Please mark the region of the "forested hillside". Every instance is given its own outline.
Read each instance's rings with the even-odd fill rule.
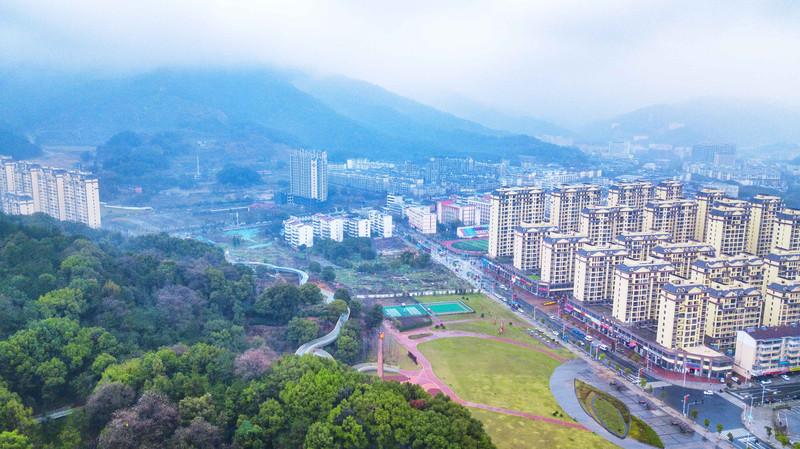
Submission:
[[[268,288],[250,268],[227,264],[219,249],[199,242],[155,235],[130,239],[38,216],[24,218],[0,216],[0,448],[206,448],[455,447],[476,448],[493,447],[479,422],[471,418],[467,409],[443,397],[431,398],[420,387],[380,381],[337,362],[311,357],[279,356],[319,333],[319,323],[328,326],[348,303],[357,310],[361,305],[342,290],[331,306],[322,306],[320,290],[312,283],[301,288],[280,282]],[[346,328],[344,342],[332,351],[339,359],[351,362],[357,358],[362,324],[357,318]],[[278,343],[245,336],[250,320],[288,327]],[[73,410],[68,417],[37,423],[32,417],[61,408]]]

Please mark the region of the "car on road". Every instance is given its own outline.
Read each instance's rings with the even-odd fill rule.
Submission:
[[[553,335],[558,336],[561,334],[559,332],[554,330],[553,332],[552,330]]]
[[[711,390],[705,390],[704,389],[703,394],[709,396],[713,396],[714,394],[715,393]]]
[[[604,351],[608,351],[609,349],[609,347],[608,346],[604,344],[600,344],[599,346],[598,344],[598,349]]]
[[[554,315],[549,315],[549,317],[551,320],[555,320],[556,318],[556,316]]]
[[[592,337],[588,335],[587,335],[583,337],[585,338],[584,339],[589,342],[592,342],[593,341],[593,337]]]
[[[790,381],[790,377],[788,375],[784,374],[780,376],[782,377],[781,378],[786,381]]]
[[[772,380],[770,379],[765,379],[760,381],[760,383],[763,385],[768,385],[772,383]]]

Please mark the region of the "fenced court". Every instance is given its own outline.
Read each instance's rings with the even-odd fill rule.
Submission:
[[[451,301],[447,302],[425,303],[424,305],[432,315],[450,315],[457,314],[474,313],[473,310],[461,301]]]
[[[449,315],[471,313],[475,312],[460,300],[458,301],[451,301],[430,303],[418,304],[408,304],[404,306],[383,307],[384,315],[388,318],[393,319],[403,317],[408,317],[432,315]]]
[[[402,306],[384,307],[383,310],[385,316],[392,319],[403,317],[421,316],[425,316],[429,314],[427,310],[421,305],[417,304],[410,304],[408,305]]]

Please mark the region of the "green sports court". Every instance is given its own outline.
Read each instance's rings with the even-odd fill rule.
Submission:
[[[461,301],[449,301],[443,302],[420,304],[412,304],[401,306],[383,307],[384,316],[391,319],[402,317],[436,315],[447,315],[473,313],[474,311]]]
[[[447,315],[469,313],[473,313],[473,310],[461,301],[451,301],[447,302],[427,303],[423,305],[434,315]]]

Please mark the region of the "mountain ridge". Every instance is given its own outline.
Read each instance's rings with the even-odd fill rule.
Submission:
[[[361,81],[351,80],[322,83],[314,88],[314,96],[294,85],[311,78],[301,74],[271,69],[226,70],[220,69],[160,69],[152,72],[108,79],[87,78],[64,82],[55,88],[30,86],[18,91],[14,82],[5,81],[0,84],[0,119],[5,118],[40,142],[100,144],[115,134],[126,130],[152,132],[177,130],[198,135],[231,135],[244,129],[259,133],[276,143],[327,150],[336,158],[356,156],[422,158],[438,155],[478,155],[491,159],[511,158],[521,155],[539,157],[545,162],[583,163],[586,157],[576,148],[560,147],[542,142],[530,136],[505,133],[459,118]],[[342,95],[353,98],[345,102]]]

